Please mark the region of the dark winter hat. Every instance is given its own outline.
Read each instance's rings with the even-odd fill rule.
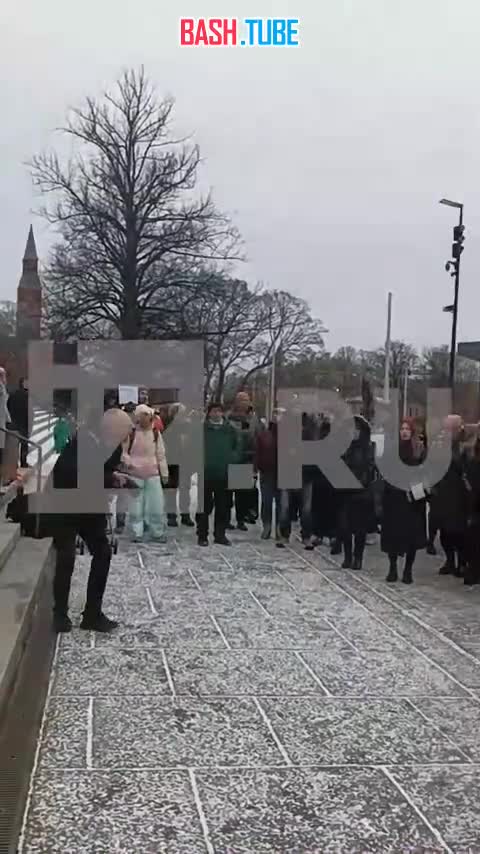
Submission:
[[[207,416],[210,415],[211,411],[214,409],[221,409],[223,413],[224,411],[224,407],[222,403],[214,401],[210,402],[207,408]]]

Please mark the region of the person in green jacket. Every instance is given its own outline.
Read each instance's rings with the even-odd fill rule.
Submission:
[[[221,403],[210,403],[207,412],[204,431],[204,468],[203,491],[204,504],[202,512],[197,513],[197,529],[198,545],[203,546],[208,546],[208,538],[209,516],[215,508],[214,523],[214,538],[216,544],[231,545],[225,534],[228,521],[229,505],[228,480],[228,468],[230,464],[238,462],[238,442],[237,431],[224,417],[224,410]]]
[[[57,454],[61,454],[63,450],[69,442],[71,434],[70,429],[70,425],[67,419],[64,415],[60,415],[54,427],[54,431],[53,435],[54,439],[54,449]]]

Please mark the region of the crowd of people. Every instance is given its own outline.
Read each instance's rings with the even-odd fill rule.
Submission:
[[[475,517],[480,508],[479,442],[468,435],[461,418],[449,415],[444,424],[452,443],[452,458],[447,474],[435,487],[419,497],[385,482],[379,474],[370,424],[361,416],[356,416],[350,443],[342,458],[359,483],[357,488],[335,489],[316,464],[302,466],[302,489],[288,490],[278,488],[278,422],[284,410],[275,410],[268,425],[256,416],[248,394],[240,391],[228,412],[219,402],[209,403],[204,420],[204,469],[199,483],[203,484],[203,508],[196,515],[198,545],[209,545],[209,518],[213,514],[213,541],[229,546],[228,530],[245,531],[261,517],[261,539],[275,537],[278,548],[285,547],[291,538],[292,524],[299,520],[301,539],[307,551],[328,539],[332,556],[343,554],[343,568],[361,570],[368,537],[380,533],[380,546],[389,559],[388,583],[398,581],[400,557],[405,559],[401,580],[411,584],[417,551],[426,549],[429,554],[436,554],[435,538],[438,531],[446,561],[439,572],[462,577],[467,585],[479,582],[480,518]],[[141,389],[138,406],[124,406],[132,419],[132,428],[122,454],[123,471],[132,476],[137,488],[134,495],[126,497],[117,512],[118,531],[126,530],[137,543],[145,537],[165,543],[168,527],[177,527],[177,493],[181,524],[191,527],[195,524],[190,514],[190,489],[192,472],[168,463],[168,426],[175,417],[187,425],[192,416],[178,403],[160,412],[149,406],[147,389]],[[421,466],[428,452],[425,434],[411,417],[403,419],[399,434],[399,457],[406,467]],[[332,424],[327,416],[302,413],[302,437],[305,442],[327,438]],[[251,463],[255,477],[249,489],[229,490],[228,480],[229,465],[236,463]],[[107,400],[105,408],[118,407],[116,399]],[[352,430],[350,421],[344,429]]]
[[[432,489],[418,492],[389,484],[380,475],[370,424],[361,415],[345,421],[345,431],[349,431],[342,459],[356,479],[356,485],[337,490],[315,463],[302,466],[301,489],[280,489],[278,477],[278,424],[286,412],[276,409],[269,424],[256,416],[248,394],[240,391],[229,411],[219,402],[211,402],[204,413],[190,412],[179,403],[158,409],[150,405],[148,389],[140,389],[138,403],[120,406],[115,396],[107,397],[99,441],[115,436],[118,445],[105,466],[105,487],[127,486],[117,497],[116,526],[135,542],[167,542],[169,528],[196,525],[197,545],[208,548],[211,522],[214,542],[230,547],[229,530],[245,531],[261,519],[261,539],[275,538],[277,547],[284,549],[292,537],[292,526],[299,523],[298,533],[305,549],[311,551],[327,539],[331,555],[343,555],[343,568],[361,571],[368,537],[380,534],[381,550],[389,557],[388,584],[400,580],[411,585],[418,550],[436,553],[435,539],[438,531],[446,559],[439,573],[457,575],[467,585],[480,584],[480,439],[477,431],[469,431],[458,416],[448,416],[443,427],[452,445],[451,461],[445,477]],[[103,515],[56,518],[54,535],[57,552],[55,580],[55,624],[57,631],[69,631],[68,596],[77,536],[82,536],[93,556],[82,627],[108,632],[117,625],[102,614],[101,606],[112,552],[106,532],[107,506]],[[188,443],[192,418],[201,418],[204,434],[202,471],[193,471],[190,455],[180,455],[184,463],[169,464],[169,425],[176,419],[176,437]],[[426,435],[412,419],[404,418],[399,431],[399,457],[406,467],[420,467],[428,455]],[[76,435],[63,428],[57,433],[60,455],[53,472],[53,485],[64,488],[75,486],[77,474]],[[302,441],[320,441],[330,434],[332,425],[329,416],[302,413]],[[229,467],[236,463],[251,463],[253,475],[249,488],[229,489]],[[194,522],[190,510],[192,476],[196,474],[201,495]]]

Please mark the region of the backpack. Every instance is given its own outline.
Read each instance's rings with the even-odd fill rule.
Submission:
[[[128,448],[128,454],[130,454],[134,441],[136,433],[136,428],[134,427],[130,432]],[[153,428],[154,443],[156,447],[158,443],[159,432],[157,428]]]

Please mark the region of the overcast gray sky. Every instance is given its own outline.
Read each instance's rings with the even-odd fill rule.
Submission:
[[[456,212],[437,204],[442,195],[465,201],[466,246],[462,261],[459,340],[480,339],[480,58],[480,7],[477,0],[402,0],[327,0],[295,2],[183,0],[170,4],[153,0],[130,3],[107,0],[85,0],[75,4],[57,0],[26,0],[19,5],[4,3],[0,12],[1,52],[0,118],[1,299],[14,298],[34,198],[23,161],[53,141],[52,130],[63,122],[67,107],[110,84],[124,67],[143,63],[161,93],[176,96],[176,128],[194,134],[206,161],[201,182],[212,187],[218,204],[232,214],[244,237],[249,260],[245,276],[305,297],[331,331],[325,338],[329,350],[345,344],[371,349],[385,341],[386,291],[394,291],[393,335],[420,345],[448,342],[451,316],[441,313],[442,306],[452,301],[452,281],[444,270]],[[179,48],[178,39],[179,16],[287,16],[300,18],[301,48]],[[34,222],[40,255],[46,255],[50,238],[42,221]]]

